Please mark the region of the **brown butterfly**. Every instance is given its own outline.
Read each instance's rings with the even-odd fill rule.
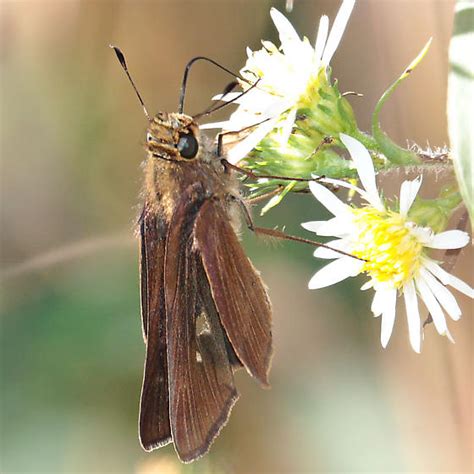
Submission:
[[[182,113],[160,113],[149,119],[146,146],[144,205],[139,224],[142,329],[146,346],[146,356],[140,406],[139,435],[143,448],[149,451],[173,442],[179,458],[185,462],[190,462],[205,454],[227,420],[239,395],[234,382],[233,371],[242,367],[263,386],[267,386],[272,352],[271,307],[265,287],[257,271],[245,254],[237,235],[242,202],[234,169],[225,166],[211,144],[201,137],[198,125],[193,118]],[[123,55],[117,47],[113,49],[131,81]]]

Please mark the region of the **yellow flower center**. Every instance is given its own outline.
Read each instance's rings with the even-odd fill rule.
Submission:
[[[396,212],[390,211],[380,211],[370,207],[353,209],[354,221],[358,230],[352,245],[351,254],[368,261],[364,264],[363,270],[376,281],[382,283],[390,283],[396,288],[400,288],[403,284],[414,277],[420,269],[423,246],[409,227],[405,218]]]

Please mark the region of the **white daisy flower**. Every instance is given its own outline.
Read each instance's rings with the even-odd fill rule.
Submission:
[[[445,314],[458,321],[462,312],[447,285],[470,297],[474,298],[474,290],[461,280],[447,272],[434,260],[427,255],[428,249],[457,249],[466,246],[470,240],[468,233],[458,230],[449,230],[436,234],[429,228],[419,226],[409,220],[408,213],[421,186],[421,178],[403,182],[400,189],[399,211],[387,208],[377,189],[373,163],[367,149],[357,140],[341,133],[341,140],[349,151],[356,167],[363,189],[359,188],[342,181],[327,179],[325,181],[352,189],[367,202],[366,206],[358,208],[352,207],[344,203],[325,187],[315,182],[310,183],[311,193],[335,216],[327,221],[306,222],[301,226],[322,236],[333,236],[337,238],[327,244],[331,247],[351,254],[363,260],[345,256],[324,248],[319,248],[313,253],[316,257],[334,260],[316,273],[309,282],[308,287],[313,290],[325,287],[362,273],[370,277],[361,289],[373,288],[375,292],[371,307],[374,317],[382,316],[381,327],[381,344],[386,347],[392,334],[396,313],[397,296],[402,293],[406,309],[411,347],[420,353],[422,330],[418,301],[420,297],[430,313],[438,333],[452,339],[448,329]]]
[[[273,7],[270,12],[274,24],[278,31],[281,43],[280,49],[268,41],[262,41],[263,49],[257,51],[247,50],[248,60],[241,72],[242,77],[249,82],[241,81],[242,89],[249,91],[243,95],[239,92],[215,96],[214,100],[233,101],[239,106],[228,121],[203,124],[201,128],[221,128],[228,131],[238,131],[259,123],[249,135],[230,150],[228,160],[235,164],[244,157],[274,128],[279,128],[279,140],[283,147],[287,142],[296,118],[297,110],[301,107],[303,99],[313,100],[318,86],[320,72],[326,70],[340,42],[356,0],[344,0],[329,33],[329,19],[325,15],[321,17],[314,48],[306,37],[301,39],[295,29],[284,15]],[[250,84],[255,83],[259,79],[258,86],[251,88]]]

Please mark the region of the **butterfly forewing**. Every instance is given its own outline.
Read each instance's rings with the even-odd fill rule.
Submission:
[[[231,409],[238,397],[226,348],[224,336],[218,317],[199,252],[194,248],[193,237],[195,221],[205,200],[198,186],[194,186],[184,192],[170,223],[166,244],[165,269],[165,293],[167,320],[167,347],[171,429],[176,450],[182,461],[191,461],[204,454],[227,420]],[[200,330],[197,325],[203,319]]]
[[[147,451],[171,442],[171,430],[169,420],[166,338],[166,318],[164,290],[164,262],[167,227],[164,221],[158,216],[148,211],[145,205],[140,222],[140,247],[141,307],[143,331],[146,344],[146,355],[142,391],[141,395],[139,429],[141,443]]]

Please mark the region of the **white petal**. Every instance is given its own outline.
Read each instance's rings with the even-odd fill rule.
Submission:
[[[345,181],[331,178],[320,178],[317,176],[319,175],[312,174],[312,177],[316,179],[318,178],[319,183],[326,183],[331,184],[348,189],[352,190],[356,192],[363,198],[368,202],[371,203],[371,197],[369,193],[358,187],[352,184]]]
[[[341,140],[348,150],[356,166],[359,177],[362,184],[367,193],[367,199],[376,209],[383,210],[384,208],[377,189],[375,176],[375,172],[372,160],[369,153],[362,143],[355,139],[342,133],[340,135]]]
[[[261,43],[264,49],[273,54],[277,52],[278,52],[278,47],[270,41],[268,40],[261,40]]]
[[[324,259],[330,259],[341,258],[342,254],[340,253],[325,247],[318,247],[313,254],[314,257]],[[331,241],[325,243],[326,246],[336,250],[340,250],[344,252],[349,253],[350,249],[349,243],[344,239],[339,239]]]
[[[447,335],[449,331],[448,330],[445,317],[441,307],[437,301],[426,281],[420,276],[415,279],[416,286],[418,290],[423,301],[431,315],[435,326],[439,334],[443,335]]]
[[[469,243],[470,239],[469,234],[460,230],[448,230],[435,235],[434,236],[429,244],[425,244],[426,248],[427,247],[438,249],[456,249],[461,248],[465,246]]]
[[[383,313],[387,290],[381,289],[377,290],[376,290],[373,298],[371,306],[371,310],[375,318],[379,316]]]
[[[327,42],[322,59],[322,63],[327,66],[330,62],[340,42],[354,6],[356,0],[344,0],[344,1],[339,10],[332,27]]]
[[[326,221],[312,221],[300,224],[302,227],[307,230],[315,233],[322,236],[341,236],[349,234],[351,227],[351,223],[347,219],[334,217]]]
[[[275,8],[271,8],[270,12],[273,22],[279,33],[282,48],[285,53],[288,54],[287,48],[292,46],[296,42],[301,42],[301,41],[296,31],[288,19],[281,13]]]
[[[323,223],[319,228],[317,234],[321,236],[326,236],[330,237],[333,236],[342,237],[350,235],[352,231],[353,226],[351,220],[346,217],[348,216],[343,216],[341,217],[335,217],[328,220]]]
[[[311,191],[317,200],[327,208],[332,214],[336,216],[343,215],[347,215],[350,210],[350,207],[344,203],[325,187],[319,184],[314,182],[310,182],[309,187]]]
[[[241,96],[242,96],[243,92],[230,92],[226,94],[219,94],[212,97],[212,100],[217,101],[222,101],[226,102],[231,101],[237,99]]]
[[[246,91],[230,92],[226,94],[219,94],[212,97],[211,100],[215,101],[219,101],[229,103],[227,102],[232,102],[236,104],[244,104],[247,102],[252,102],[255,97],[255,93],[259,93],[259,97],[263,97],[262,91],[257,91],[253,89],[252,90]]]
[[[200,130],[211,129],[216,129],[218,128],[223,129],[227,129],[227,130],[233,127],[234,126],[234,122],[230,120],[225,120],[227,121],[213,122],[207,123],[199,125]]]
[[[448,314],[453,320],[459,320],[462,313],[460,308],[455,298],[449,290],[442,284],[430,273],[426,270],[422,269],[421,268],[420,273],[428,286],[437,300]]]
[[[474,289],[472,288],[466,283],[460,279],[449,273],[437,264],[431,259],[424,259],[423,263],[426,268],[434,275],[445,285],[451,286],[467,296],[474,299]]]
[[[325,266],[313,276],[308,284],[308,289],[317,289],[326,287],[339,282],[349,277],[355,276],[359,274],[364,262],[355,259],[350,257],[342,257]]]
[[[327,39],[329,27],[329,20],[327,16],[323,15],[320,20],[315,45],[315,55],[314,55],[316,62],[317,67],[321,61],[324,49]]]
[[[236,164],[246,156],[275,126],[278,119],[278,117],[274,118],[261,124],[248,136],[236,145],[228,152],[227,157],[228,161],[232,164]]]
[[[331,178],[321,178],[320,177],[319,182],[331,184],[352,190],[363,196],[367,194],[365,191],[358,187],[352,184],[345,181]],[[312,177],[317,178],[317,175],[312,175]]]
[[[408,327],[410,344],[415,352],[420,353],[421,349],[421,322],[418,304],[418,300],[414,284],[412,280],[409,280],[403,287],[403,291]]]
[[[301,223],[301,226],[305,229],[309,231],[317,233],[322,224],[326,223],[326,221],[308,221],[310,222]]]
[[[393,330],[395,320],[396,310],[396,306],[397,290],[395,289],[385,290],[385,296],[383,305],[384,309],[382,314],[381,331],[381,342],[383,349],[387,346]]]
[[[431,228],[427,227],[420,227],[408,221],[406,226],[410,228],[410,233],[424,246],[428,245],[433,239],[434,234]]]
[[[370,280],[368,281],[362,285],[360,289],[361,291],[365,291],[372,288],[373,286],[373,282],[374,281]]]
[[[283,97],[285,98],[279,97],[273,97],[272,99],[259,116],[261,121],[267,118],[271,118],[276,117],[280,118],[281,114],[286,111],[293,107],[293,102],[291,98]],[[265,97],[270,97],[267,93]]]
[[[399,211],[402,216],[406,216],[414,201],[417,195],[421,185],[422,179],[421,176],[416,179],[412,181],[404,181],[401,186],[400,193],[400,207]]]

